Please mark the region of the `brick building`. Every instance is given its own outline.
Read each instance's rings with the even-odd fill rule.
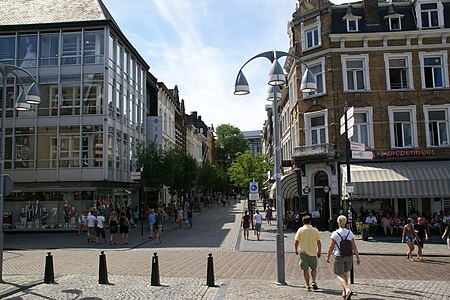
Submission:
[[[283,159],[294,159],[296,171],[283,178],[281,185],[286,191],[290,186],[297,185],[297,192],[285,196],[286,209],[316,211],[320,212],[323,223],[349,205],[344,196],[351,188],[346,188],[347,179],[345,134],[341,136],[340,121],[347,108],[353,107],[353,134],[350,140],[361,149],[352,153],[351,163],[352,205],[359,215],[359,207],[380,212],[391,212],[405,216],[413,210],[427,214],[442,210],[450,210],[450,94],[448,57],[450,46],[450,2],[438,0],[430,1],[394,1],[390,2],[371,0],[342,5],[320,0],[300,1],[290,24],[290,51],[305,60],[316,77],[318,88],[316,92],[308,94],[299,92],[299,82],[304,66],[289,59],[285,63],[289,81],[289,93],[281,103],[287,107],[288,121],[283,127],[291,129],[292,156]]]

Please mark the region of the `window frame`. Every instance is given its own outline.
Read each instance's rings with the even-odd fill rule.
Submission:
[[[309,67],[307,68],[312,68],[316,66],[321,65],[322,69],[321,73],[315,74],[313,73],[317,83],[317,78],[321,76],[322,82],[322,86],[323,90],[319,93],[317,90],[313,92],[307,93],[302,93],[303,95],[303,99],[307,99],[327,94],[326,93],[326,86],[325,65],[325,57],[321,57],[320,59],[312,61],[309,61],[305,64]],[[303,63],[302,66],[302,74],[306,71],[306,67]]]
[[[420,0],[416,2],[415,7],[416,14],[417,20],[417,26],[421,29],[431,29],[442,28],[444,25],[444,8],[442,2],[439,0],[428,0],[422,1]],[[429,22],[430,26],[426,26],[426,27],[423,26],[422,13],[425,12],[430,12],[432,11],[437,11],[437,17],[438,25],[436,26],[431,26],[431,18],[429,18]],[[424,5],[425,4],[436,4],[436,9],[434,10],[435,9],[422,10],[422,5]],[[430,16],[429,13],[428,16]]]
[[[388,106],[389,123],[390,135],[391,148],[398,149],[418,148],[417,126],[417,122],[416,107],[415,105],[410,105],[408,106]],[[411,145],[405,146],[396,146],[395,143],[396,139],[395,138],[395,128],[394,113],[397,112],[409,112],[410,116],[411,132]],[[404,142],[404,133],[402,133],[402,138]]]
[[[375,147],[374,143],[373,122],[373,108],[371,107],[355,107],[354,110],[354,115],[362,113],[366,114],[367,120],[367,132],[368,139],[367,140],[366,148],[372,149]],[[358,124],[362,124],[361,123],[357,123],[355,119],[354,128],[355,126],[359,129],[358,130],[354,130],[354,134],[351,139],[351,141],[360,143],[364,143],[361,141],[360,137],[356,137],[356,132],[360,133],[361,131]]]
[[[370,83],[369,60],[369,55],[367,54],[362,54],[358,55],[341,55],[342,74],[343,82],[343,91],[346,92],[359,92],[370,91]],[[358,60],[362,60],[363,62],[363,66],[362,70],[363,70],[364,89],[352,89],[350,90],[348,86],[347,69],[346,63],[349,61],[356,61]]]
[[[387,90],[390,91],[414,90],[413,72],[412,65],[412,55],[411,51],[406,53],[395,53],[397,54],[389,53],[385,53],[384,56],[385,67],[386,85]],[[394,89],[391,87],[390,72],[389,59],[406,59],[407,64],[406,69],[407,74],[408,78],[407,79],[407,83],[408,87],[406,88]]]
[[[359,18],[357,17],[353,17],[351,18],[347,18],[346,21],[347,32],[359,32]],[[350,22],[355,22],[356,28],[355,30],[351,30],[350,27]]]
[[[423,106],[424,118],[425,127],[426,143],[427,147],[433,147],[437,148],[446,147],[450,147],[450,104],[445,104],[441,105],[425,105]],[[432,111],[444,111],[446,115],[445,124],[447,136],[447,144],[432,145],[431,141],[431,137],[429,127],[430,122],[429,119],[429,112],[431,112]]]
[[[426,90],[435,89],[441,89],[449,87],[448,62],[448,54],[446,50],[442,50],[444,51],[428,52],[419,52],[419,56],[420,66],[421,77],[422,89],[428,89]],[[426,58],[434,58],[432,57],[437,57],[441,58],[441,63],[440,68],[441,66],[442,82],[442,86],[438,87],[435,86],[435,82],[433,87],[426,87],[425,74],[425,67],[424,62]]]
[[[323,110],[306,113],[304,114],[305,136],[305,144],[308,146],[327,144],[329,143],[328,116],[328,111],[329,110],[325,109]],[[313,127],[310,126],[311,122],[311,119],[316,117],[320,117],[323,116],[324,118],[324,124],[322,127],[325,131],[325,141],[324,143],[314,144],[312,142],[312,135],[311,131]],[[319,136],[320,138],[320,133]]]
[[[398,15],[392,15],[394,16],[389,16],[388,19],[389,23],[389,27],[390,31],[398,31],[402,30],[402,16]],[[398,20],[398,22],[399,28],[393,28],[392,24],[393,24],[392,20]]]
[[[308,51],[322,46],[321,35],[321,23],[319,18],[318,17],[316,22],[310,25],[305,26],[302,22],[301,26],[302,46],[302,51]],[[313,31],[317,31],[317,41],[314,40],[314,35],[313,33],[312,39],[313,45],[309,46],[308,45],[308,41],[307,34],[311,32],[315,32]]]

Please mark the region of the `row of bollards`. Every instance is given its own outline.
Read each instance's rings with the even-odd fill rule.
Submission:
[[[46,257],[44,279],[44,283],[50,284],[51,283],[55,283],[54,274],[53,257],[49,251]],[[99,284],[108,284],[108,276],[107,271],[106,256],[103,250],[99,257]],[[159,266],[157,253],[155,252],[152,258],[151,277],[151,286],[160,286]],[[214,287],[215,285],[213,259],[211,252],[207,259],[207,287]]]

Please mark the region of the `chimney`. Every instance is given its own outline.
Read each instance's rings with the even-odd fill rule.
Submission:
[[[379,25],[379,19],[378,4],[378,0],[363,0],[363,6],[365,14],[365,24],[368,25]]]

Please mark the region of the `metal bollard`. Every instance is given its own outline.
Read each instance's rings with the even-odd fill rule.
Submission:
[[[159,267],[157,253],[155,252],[153,258],[152,256],[152,261],[151,280],[151,286],[159,286],[160,284]]]
[[[213,260],[212,254],[210,253],[208,258],[207,259],[207,286],[210,287],[214,287],[215,285],[214,273]]]
[[[108,284],[107,266],[106,261],[106,256],[104,253],[104,251],[101,251],[101,255],[99,257],[99,284]]]
[[[53,258],[50,251],[49,253],[48,251],[46,258],[45,268],[44,279],[44,283],[50,284],[55,282],[54,277]]]

